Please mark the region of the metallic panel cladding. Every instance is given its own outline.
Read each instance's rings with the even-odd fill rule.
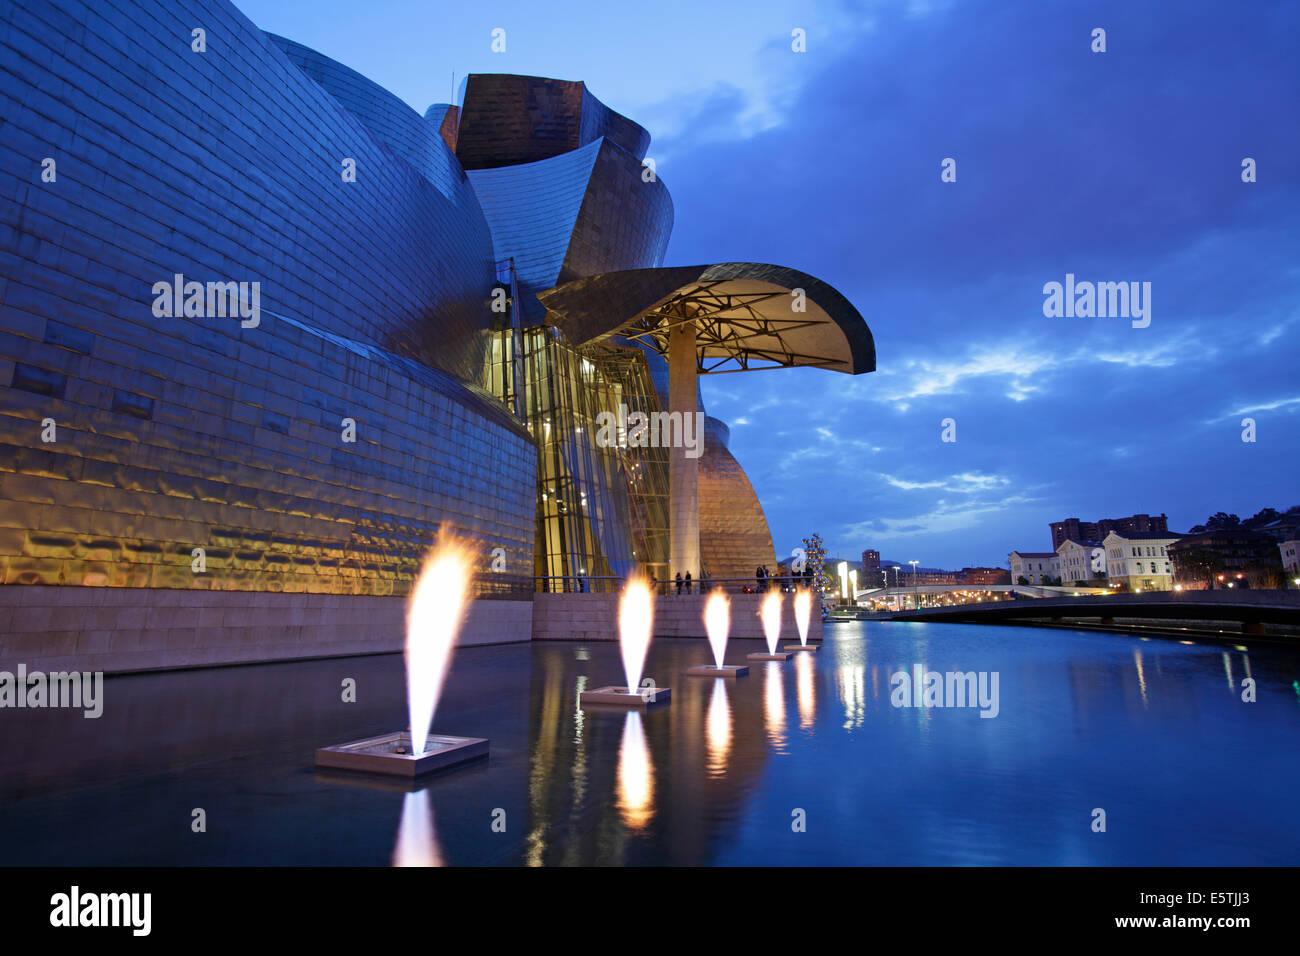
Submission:
[[[532,591],[532,568],[626,573],[635,563],[660,561],[666,535],[666,485],[658,457],[615,454],[570,436],[547,445],[544,470],[529,430],[475,384],[483,379],[494,316],[488,305],[499,259],[514,258],[519,286],[517,324],[537,326],[555,319],[536,297],[563,282],[619,273],[633,288],[596,290],[616,311],[657,283],[673,222],[672,201],[663,182],[642,178],[649,133],[597,101],[582,83],[499,75],[470,76],[461,110],[437,103],[423,116],[362,75],[293,41],[261,32],[225,0],[73,0],[57,5],[21,0],[0,7],[0,321],[0,582],[398,595],[408,589],[423,549],[447,526],[472,539],[485,560],[502,548],[508,571],[480,578],[480,596],[517,597]],[[620,397],[651,407],[660,358],[652,352],[565,344],[550,330],[527,414],[532,429],[557,414],[589,436],[594,414]],[[702,527],[740,536],[744,556],[722,539],[701,542],[724,565],[772,553],[761,509],[715,425],[701,466],[716,492],[702,507]],[[152,287],[180,273],[188,280],[260,283],[261,323],[246,329],[234,318],[154,317]],[[534,533],[550,517],[539,477],[567,484],[553,542]],[[569,404],[557,397],[587,388],[589,351],[603,383]],[[57,182],[40,179],[44,157],[58,160]],[[189,48],[195,26],[207,32],[207,53]],[[356,442],[341,441],[343,419],[355,420]],[[206,571],[190,569],[195,547],[205,549]],[[356,162],[355,183],[340,176],[345,158]],[[57,441],[41,441],[46,418],[57,426]],[[584,327],[614,320],[583,314]]]
[[[775,555],[769,528],[761,505],[747,476],[728,448],[728,429],[718,420],[710,417],[705,420],[705,449],[700,461],[699,491],[700,503],[700,544],[701,562],[712,577],[750,579],[758,566],[763,565],[776,574]]]
[[[468,175],[491,229],[497,261],[513,259],[520,290],[519,312],[524,325],[539,324],[546,315],[535,296],[553,287],[563,267],[600,147],[599,141],[569,153],[543,161],[493,169],[471,170]]]
[[[471,170],[535,162],[576,150],[603,137],[629,153],[639,163],[645,156],[651,137],[642,126],[608,108],[588,92],[583,82],[507,74],[470,74],[466,80],[457,141],[457,154],[464,169]]]
[[[384,594],[402,594],[435,532],[451,525],[477,542],[483,554],[502,547],[510,574],[485,576],[480,593],[515,597],[531,590],[537,452],[526,431],[486,395],[463,383],[480,378],[494,268],[490,233],[470,184],[437,157],[455,162],[439,136],[334,63],[294,50],[295,62],[225,0],[100,0],[55,5],[25,1],[0,7],[0,445],[0,566],[5,582]],[[260,282],[261,323],[246,329],[234,318],[155,318],[152,285],[177,273],[191,280]],[[207,31],[208,53],[192,52],[189,33],[197,24]],[[57,181],[41,182],[41,158],[57,159]],[[192,548],[206,549],[207,572],[191,572]],[[356,420],[356,443],[340,441],[343,418]],[[341,181],[343,158],[356,159],[357,182]],[[46,418],[57,424],[57,441],[41,441]]]
[[[539,324],[547,315],[535,297],[558,284],[587,275],[661,264],[673,224],[673,206],[667,189],[660,180],[642,181],[640,162],[611,142],[601,138],[591,144],[550,159],[498,168],[472,170],[468,173],[492,229],[498,261],[513,258],[521,289],[520,315],[525,324]]]
[[[649,181],[642,179],[642,162],[608,140],[603,139],[573,232],[573,237],[558,279],[559,283],[584,276],[626,269],[662,266],[674,221],[674,210],[668,190],[657,177]]]
[[[280,49],[290,61],[324,89],[359,120],[382,142],[422,173],[450,200],[456,201],[456,193],[467,180],[451,149],[440,134],[442,114],[434,119],[423,117],[396,96],[357,72],[303,45],[267,32],[266,37]]]

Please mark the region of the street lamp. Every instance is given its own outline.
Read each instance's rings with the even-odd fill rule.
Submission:
[[[919,609],[919,595],[916,590],[917,586],[916,567],[920,562],[916,560],[912,560],[908,562],[913,568],[914,608]]]

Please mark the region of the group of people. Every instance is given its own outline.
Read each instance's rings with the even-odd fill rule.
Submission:
[[[679,571],[671,583],[675,586],[677,594],[692,594],[696,581],[689,570],[684,575]],[[707,569],[703,569],[698,580],[699,591],[701,594],[705,593],[711,581],[711,577]],[[651,574],[650,581],[652,590],[657,592],[659,583],[655,575]]]
[[[814,572],[811,566],[807,565],[803,570],[792,570],[787,577],[777,578],[779,588],[786,583],[794,587],[802,586],[811,588],[814,580]],[[755,572],[756,590],[761,592],[768,590],[772,587],[772,576],[766,566],[758,566]]]
[[[815,575],[813,570],[810,566],[798,571],[791,571],[789,575],[773,577],[766,566],[757,566],[755,576],[756,590],[762,592],[771,589],[775,580],[775,587],[803,587],[812,588]],[[705,594],[713,579],[705,568],[697,581],[689,570],[684,574],[678,571],[672,580],[665,582],[666,586],[676,588],[676,594],[691,594],[698,583],[699,593]],[[652,572],[650,579],[651,590],[658,593],[660,589],[660,582]]]

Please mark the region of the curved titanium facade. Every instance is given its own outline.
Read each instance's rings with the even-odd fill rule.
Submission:
[[[536,162],[470,171],[469,175],[491,227],[497,260],[512,260],[520,289],[519,314],[524,324],[541,324],[548,316],[536,297],[556,286],[583,276],[661,264],[673,225],[672,201],[660,180],[642,181],[640,163],[624,150],[602,138],[567,153]]]
[[[641,161],[649,137],[641,128],[605,108],[579,84],[529,77],[469,76],[456,144],[492,229],[496,257],[512,278],[522,341],[501,342],[494,354],[518,353],[523,359],[521,398],[530,431],[539,447],[536,569],[546,589],[575,587],[584,575],[626,575],[639,566],[661,574],[667,570],[666,455],[641,450],[600,448],[593,444],[597,415],[625,404],[646,412],[659,409],[642,349],[577,350],[563,341],[537,297],[559,284],[592,274],[660,265],[674,221],[668,189],[656,177],[644,176]]]
[[[443,113],[422,117],[397,97],[362,75],[311,49],[286,38],[267,33],[266,37],[281,50],[290,61],[334,98],[381,142],[389,147],[424,175],[449,199],[455,201],[459,190],[464,188],[466,176],[441,132],[445,111],[455,109],[443,105]]]
[[[555,284],[588,275],[633,268],[661,266],[665,256],[674,220],[673,208],[667,189],[657,177],[648,181],[642,178],[643,168],[638,159],[606,140],[602,140],[564,264]]]
[[[491,237],[475,196],[440,136],[417,134],[424,120],[318,56],[286,54],[224,0],[109,0],[91,3],[5,5],[0,14],[0,69],[5,70],[0,140],[0,246],[0,560],[5,582],[401,594],[437,530],[451,525],[478,542],[484,556],[501,547],[512,574],[489,577],[484,588],[503,593],[531,590],[536,449],[523,426],[474,386],[492,317],[487,305],[494,276]],[[188,280],[260,282],[260,322],[253,328],[227,317],[157,317],[153,284],[179,273]],[[207,31],[208,53],[193,52],[188,37],[197,23]],[[43,156],[57,160],[57,179],[41,180]],[[355,183],[340,176],[344,157],[356,162]],[[203,548],[206,570],[194,573],[195,548]],[[346,418],[355,423],[355,441],[346,441]]]
[[[666,573],[670,538],[667,450],[603,447],[594,436],[602,412],[661,410],[654,381],[662,365],[652,331],[621,341],[622,325],[693,282],[804,283],[843,364],[859,372],[875,361],[866,326],[839,293],[801,273],[750,264],[661,269],[674,219],[667,187],[642,173],[649,133],[596,100],[582,83],[521,76],[470,75],[461,108],[435,103],[423,116],[362,75],[293,41],[261,32],[225,0],[22,0],[0,8],[0,581],[21,584],[403,595],[435,534],[452,526],[498,571],[479,576],[480,597],[531,594],[534,575]],[[706,561],[715,577],[772,560],[763,513],[715,422],[706,436],[702,487]],[[255,316],[232,316],[184,282],[238,287]],[[174,311],[158,305],[173,286],[179,289]],[[194,28],[205,30],[206,50],[191,48]]]
[[[638,163],[644,158],[651,137],[644,128],[607,107],[588,92],[584,83],[547,78],[504,74],[472,74],[467,78],[456,152],[464,168],[470,170],[535,162],[576,150],[603,137],[631,155]]]
[[[561,272],[599,149],[599,142],[570,153],[540,162],[473,171],[468,173],[491,228],[497,261],[512,260],[519,289],[518,311],[524,325],[542,324],[545,313],[536,300],[537,293],[553,288]]]
[[[459,108],[449,104],[433,104],[426,110],[425,117],[426,122],[433,124],[438,130],[439,134],[454,154],[457,143],[457,137],[459,122]]]
[[[747,476],[727,447],[729,434],[726,426],[717,419],[707,416],[704,451],[700,461],[699,493],[700,503],[700,547],[702,564],[714,578],[752,579],[758,566],[763,565],[776,574],[776,562],[770,531],[761,505]]]

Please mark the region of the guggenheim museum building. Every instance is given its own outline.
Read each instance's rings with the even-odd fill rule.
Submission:
[[[533,596],[634,573],[744,578],[777,559],[762,507],[728,445],[727,425],[702,413],[698,376],[806,365],[854,375],[875,369],[873,337],[859,312],[834,287],[790,267],[742,262],[664,265],[675,216],[669,191],[647,159],[649,132],[599,101],[583,82],[517,75],[469,75],[454,104],[433,104],[422,115],[364,76],[291,40],[261,31],[226,0],[16,0],[0,8],[0,666],[22,660],[110,671],[393,650],[404,598],[432,541],[448,528],[472,542],[482,559],[467,640],[527,640]]]

